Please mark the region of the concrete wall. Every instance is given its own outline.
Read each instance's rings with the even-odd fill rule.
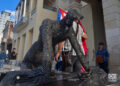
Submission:
[[[88,39],[85,41],[87,41],[88,53],[89,62],[91,66],[95,65],[95,57],[94,59],[95,54],[94,53],[95,47],[94,43],[95,43],[94,39],[94,35],[93,22],[93,18],[92,14],[93,16],[92,12],[92,8],[90,4],[87,5],[80,9],[81,14],[85,17],[84,18],[82,21],[83,26],[85,30],[88,35]]]
[[[118,72],[120,73],[120,0],[102,0],[103,2],[104,19],[105,24],[105,28],[107,43],[108,49],[110,53],[109,64],[110,70],[111,72],[115,72],[119,73]]]
[[[93,0],[90,2],[92,7],[93,19],[94,30],[94,34],[95,48],[95,52],[98,48],[99,41],[100,42],[104,42],[106,46],[106,38],[105,33],[104,20],[103,13],[102,4],[102,0]]]

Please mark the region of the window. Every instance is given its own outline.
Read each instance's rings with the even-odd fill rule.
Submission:
[[[48,9],[54,11],[58,10],[56,8],[56,0],[44,0],[43,4],[43,8]]]

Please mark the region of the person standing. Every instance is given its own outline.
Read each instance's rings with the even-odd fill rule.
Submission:
[[[0,54],[0,68],[3,68],[4,63],[6,58],[6,54],[3,50]]]
[[[80,46],[82,46],[82,38],[86,40],[87,38],[88,40],[88,35],[84,32],[80,24],[79,25],[80,20],[79,22],[76,18],[73,23],[73,28],[76,34],[77,39]],[[75,51],[74,50],[73,48],[72,52],[72,56],[73,70],[75,72],[80,72],[82,66],[81,65],[81,64],[78,59]],[[84,54],[83,49],[82,51],[83,55],[85,55],[85,52]],[[82,49],[82,47],[80,48]]]
[[[100,44],[99,42],[99,47],[96,53],[96,61],[99,67],[105,71],[107,74],[109,72],[108,67],[108,60],[109,54],[105,47],[104,48],[104,43],[102,41]]]
[[[13,52],[12,50],[11,55],[10,61],[12,65],[11,64],[12,67],[15,66],[16,62],[17,52],[16,53],[16,48],[13,48]]]

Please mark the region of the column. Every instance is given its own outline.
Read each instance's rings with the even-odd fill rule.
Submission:
[[[110,54],[109,60],[109,64],[110,72],[114,73],[118,73],[119,72],[120,74],[120,52],[119,54],[120,46],[120,0],[102,0],[103,2],[102,1],[103,5],[104,19],[105,27],[106,37],[108,50]]]
[[[20,19],[20,6],[18,6],[18,22]]]
[[[25,18],[26,14],[26,2],[28,1],[24,0],[24,8],[23,15]]]
[[[25,50],[25,44],[26,36],[26,32],[22,37],[23,41],[22,42],[22,46],[21,46],[22,48],[21,51],[22,49],[21,54],[22,59],[23,61]]]
[[[17,59],[18,61],[19,55],[18,57],[19,53],[19,50],[20,38],[17,38],[16,41],[16,48],[18,55],[17,54]]]
[[[20,42],[18,50],[18,58],[17,59],[18,61],[22,61],[23,60],[22,57],[22,47],[23,41],[23,37],[21,36],[20,40],[19,44]]]
[[[29,32],[27,31],[25,40],[25,44],[24,53],[23,58],[28,50],[28,45],[30,44],[29,41]]]
[[[20,21],[22,17],[22,13],[23,5],[23,1],[21,1],[20,10]]]
[[[32,4],[33,0],[29,0],[29,4],[28,11],[29,9],[28,13],[30,14],[28,14],[29,18],[31,18],[32,6]]]
[[[17,24],[18,18],[18,10],[16,8],[15,15],[15,24]]]

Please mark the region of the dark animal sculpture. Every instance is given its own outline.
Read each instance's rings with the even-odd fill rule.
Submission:
[[[23,62],[28,68],[33,69],[31,70],[25,70],[13,72],[9,72],[0,83],[0,86],[56,86],[59,84],[61,85],[59,86],[64,86],[69,85],[69,83],[71,83],[75,86],[105,86],[103,82],[104,80],[104,73],[99,71],[99,70],[100,69],[95,69],[93,70],[98,70],[97,72],[100,72],[97,80],[96,78],[98,75],[97,73],[91,75],[91,79],[89,76],[89,78],[78,81],[79,83],[76,82],[76,81],[72,82],[72,81],[69,80],[71,76],[71,79],[76,77],[77,81],[78,80],[78,77],[76,73],[74,74],[69,74],[67,75],[69,79],[67,79],[68,82],[69,81],[67,84],[65,79],[65,82],[63,78],[60,82],[56,78],[52,78],[56,76],[55,74],[51,74],[51,67],[54,55],[54,49],[55,45],[64,40],[69,39],[73,47],[77,54],[78,58],[83,66],[88,72],[89,68],[87,64],[81,51],[81,49],[77,41],[75,34],[73,30],[72,25],[74,18],[81,19],[82,16],[75,10],[72,10],[74,9],[68,11],[67,15],[64,19],[59,22],[48,19],[44,20],[40,28],[40,34],[38,39],[32,46],[27,53]],[[82,77],[80,73],[79,75],[79,79],[82,79]],[[63,81],[63,84],[61,84],[61,81]],[[85,82],[80,82],[83,81]],[[55,85],[50,85],[53,84]],[[85,75],[87,75],[86,73]],[[95,82],[96,80],[96,84]]]
[[[48,19],[46,19],[43,21],[41,26],[40,27],[40,33],[38,39],[32,46],[29,50],[27,54],[26,53],[23,63],[28,66],[27,67],[32,69],[37,67],[41,65],[47,66],[49,71],[51,70],[51,67],[50,67],[54,58],[53,59],[54,55],[54,49],[55,45],[67,39],[69,39],[72,45],[72,46],[76,52],[79,60],[86,70],[88,70],[88,66],[84,59],[84,57],[81,51],[81,47],[80,47],[78,42],[77,41],[74,30],[72,29],[72,25],[74,18],[77,18],[79,20],[83,18],[83,16],[81,16],[81,14],[74,9],[72,9],[68,11],[67,15],[64,19],[59,22]]]

